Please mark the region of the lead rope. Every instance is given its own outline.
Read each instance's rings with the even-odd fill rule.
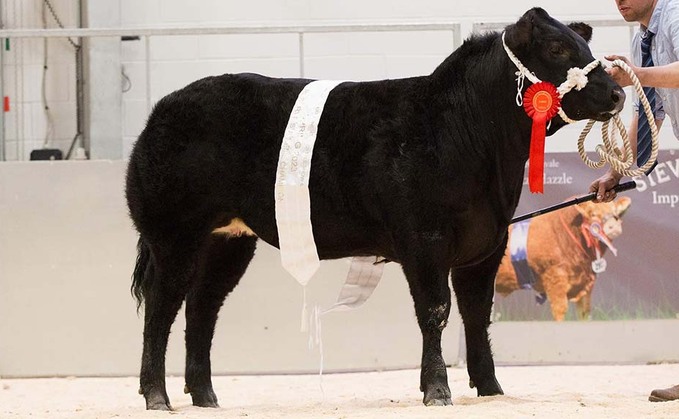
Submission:
[[[609,134],[613,132],[614,127],[610,127],[610,120],[603,122],[602,129],[603,146],[600,144],[594,147],[600,158],[597,163],[588,158],[584,149],[584,141],[594,125],[597,121],[591,119],[582,131],[578,140],[578,151],[583,162],[591,168],[602,168],[607,162],[619,174],[630,177],[643,175],[655,164],[658,152],[658,131],[653,112],[637,77],[629,66],[623,60],[614,60],[611,65],[619,67],[629,75],[648,120],[651,132],[651,156],[643,166],[636,169],[631,169],[634,163],[632,150],[628,134],[618,113],[612,119],[622,139],[624,149],[622,153],[618,148],[615,140],[611,141]]]

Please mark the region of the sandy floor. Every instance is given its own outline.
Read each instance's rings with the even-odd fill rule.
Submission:
[[[214,384],[222,409],[202,409],[191,406],[189,396],[182,394],[183,382],[181,377],[168,378],[168,390],[175,412],[145,412],[143,397],[137,395],[137,378],[0,379],[0,418],[169,418],[329,418],[485,418],[679,418],[679,402],[653,403],[646,401],[651,389],[679,384],[679,364],[643,366],[563,366],[541,367],[499,367],[496,373],[507,395],[494,397],[476,398],[475,391],[468,388],[466,370],[458,368],[449,368],[449,381],[453,395],[454,407],[424,407],[421,403],[421,393],[417,390],[419,370],[324,375],[321,381],[317,375],[283,376],[239,376],[215,377]]]

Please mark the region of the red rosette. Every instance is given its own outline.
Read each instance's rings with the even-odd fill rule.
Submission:
[[[529,188],[532,193],[542,193],[544,189],[543,183],[544,165],[544,148],[547,123],[557,114],[560,107],[560,98],[556,87],[552,84],[548,82],[539,82],[529,87],[524,94],[523,105],[526,113],[533,121],[531,135],[529,162]]]

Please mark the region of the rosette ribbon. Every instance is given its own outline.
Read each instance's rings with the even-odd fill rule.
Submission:
[[[544,152],[547,124],[558,112],[560,108],[560,98],[556,87],[552,84],[548,82],[539,82],[529,87],[526,91],[524,95],[523,105],[526,113],[533,121],[532,125],[529,160],[529,188],[532,193],[543,193],[544,187],[544,182],[543,178],[544,170]]]

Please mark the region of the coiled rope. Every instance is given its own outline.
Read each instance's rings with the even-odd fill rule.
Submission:
[[[656,162],[658,151],[658,131],[653,112],[643,90],[641,84],[631,68],[623,60],[614,60],[611,65],[619,67],[629,75],[638,97],[649,122],[651,133],[651,156],[643,166],[635,169],[633,168],[634,162],[632,150],[628,134],[618,113],[611,118],[615,125],[610,126],[611,119],[602,123],[602,136],[603,144],[596,145],[595,150],[599,156],[599,161],[595,162],[589,159],[584,149],[584,141],[594,125],[597,121],[590,120],[581,133],[578,140],[578,151],[581,158],[586,165],[592,168],[601,168],[607,163],[619,174],[630,177],[644,175]],[[618,148],[615,140],[611,141],[611,135],[614,127],[618,129],[623,143],[623,151]]]

